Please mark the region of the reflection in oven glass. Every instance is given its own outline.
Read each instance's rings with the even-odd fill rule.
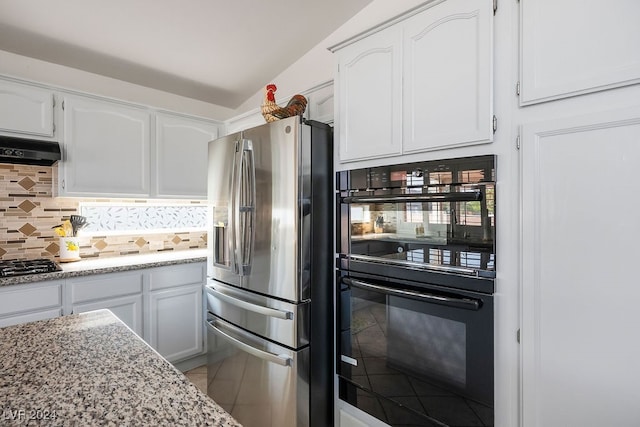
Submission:
[[[352,355],[358,365],[351,367],[351,380],[353,384],[347,386],[357,401],[358,407],[392,426],[414,425],[421,426],[493,426],[493,408],[457,394],[447,383],[464,387],[467,365],[465,344],[467,331],[464,323],[403,308],[396,304],[397,297],[379,294],[379,301],[374,301],[370,296],[365,299],[358,298],[352,297],[351,337]],[[389,401],[400,403],[401,408]]]
[[[437,248],[425,249],[422,248],[393,253],[380,256],[382,258],[424,264],[448,266],[456,266],[484,270],[495,270],[495,265],[494,254],[483,252],[457,251],[453,251],[445,249],[435,249]]]

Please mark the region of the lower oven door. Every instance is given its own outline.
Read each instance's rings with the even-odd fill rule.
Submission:
[[[340,280],[340,333],[338,373],[340,378],[340,398],[391,425],[460,426],[493,426],[493,304],[491,295],[424,286],[414,287],[408,282],[345,277]]]
[[[308,413],[309,409],[309,346],[295,351],[263,339],[218,318],[209,313],[207,318],[208,344],[208,395],[241,423],[245,427],[304,427],[309,425]]]

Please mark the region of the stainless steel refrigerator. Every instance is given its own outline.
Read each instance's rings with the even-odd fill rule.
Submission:
[[[209,143],[208,197],[211,210],[208,238],[207,286],[208,394],[246,427],[273,427],[328,426],[333,425],[333,212],[333,140],[331,127],[325,124],[291,117],[220,138]]]

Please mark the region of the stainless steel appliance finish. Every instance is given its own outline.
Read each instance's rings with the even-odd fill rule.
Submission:
[[[295,351],[251,334],[220,319],[210,316],[207,326],[208,332],[208,351],[214,354],[224,355],[208,365],[208,380],[210,397],[228,411],[245,426],[286,427],[309,426],[309,347]]]
[[[208,310],[217,316],[254,333],[293,348],[299,348],[309,343],[309,327],[310,301],[296,304],[252,293],[217,282],[211,281],[207,284],[206,291]]]
[[[213,229],[209,236],[210,247],[214,249],[212,260],[209,264],[208,275],[221,281],[253,291],[296,302],[309,298],[310,237],[308,231],[310,216],[307,211],[310,204],[310,150],[297,142],[300,137],[309,140],[311,129],[293,118],[279,121],[225,137],[210,144],[209,157],[209,200],[213,205]]]
[[[209,201],[212,206],[206,293],[207,307],[209,394],[246,427],[282,427],[329,426],[333,424],[333,353],[326,350],[333,347],[333,209],[332,132],[329,126],[292,117],[267,124],[209,142]]]

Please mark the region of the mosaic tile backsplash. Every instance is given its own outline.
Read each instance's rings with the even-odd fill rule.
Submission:
[[[155,230],[205,230],[207,223],[207,205],[186,205],[180,206],[127,204],[110,202],[97,204],[81,202],[79,206],[79,213],[87,218],[88,226],[84,228],[85,232],[93,234],[107,231],[121,233],[126,231]]]
[[[0,259],[16,259],[47,258],[57,260],[59,248],[59,238],[53,233],[53,227],[60,224],[72,214],[79,214],[79,203],[85,203],[89,205],[107,201],[119,205],[143,207],[151,202],[144,200],[112,199],[52,198],[52,167],[0,164]],[[173,232],[168,230],[157,233],[148,233],[137,231],[130,234],[79,236],[80,244],[80,257],[85,258],[124,256],[137,254],[206,248],[206,231],[185,231]],[[193,200],[192,205],[200,205],[206,208],[203,202]]]

